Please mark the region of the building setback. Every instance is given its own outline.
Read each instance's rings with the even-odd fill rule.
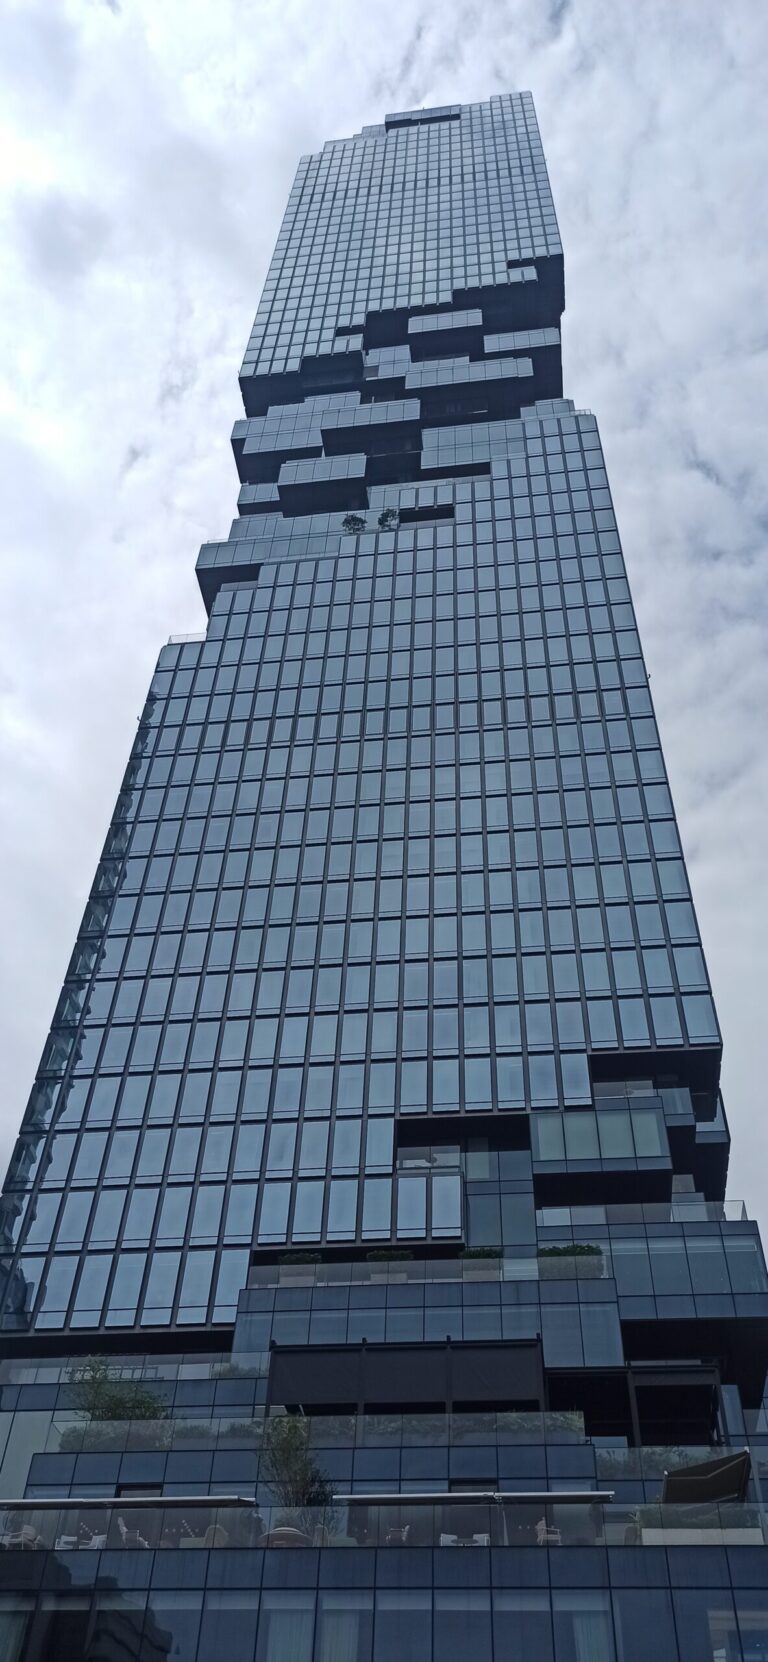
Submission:
[[[162,650],[0,1202],[3,1264],[0,1358],[0,1657],[219,1661],[225,1645],[242,1662],[646,1662],[754,1662],[768,1655],[768,1558],[762,1502],[768,1285],[757,1228],[725,1193],[730,1138],[719,1092],[721,1044],[594,416],[562,396],[563,256],[531,97],[395,114],[300,161],[240,376],[245,413],[232,434],[241,492],[229,537],[201,548],[197,568],[208,630]]]

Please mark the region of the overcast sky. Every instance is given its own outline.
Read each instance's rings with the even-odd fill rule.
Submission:
[[[768,6],[757,0],[165,0],[0,0],[0,485],[4,580],[0,616],[0,916],[2,920],[0,1165],[4,1166],[30,1088],[159,648],[170,633],[204,627],[193,567],[200,542],[227,534],[238,489],[228,438],[239,409],[237,372],[298,156],[397,109],[481,99],[503,90],[533,90],[565,249],[564,391],[598,418],[725,1043],[724,1089],[734,1140],[729,1192],[768,1222],[768,1068],[766,1061],[768,790],[768,242]]]

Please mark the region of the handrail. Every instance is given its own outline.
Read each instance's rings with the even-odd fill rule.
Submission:
[[[458,1491],[362,1494],[333,1494],[332,1499],[333,1504],[363,1505],[405,1505],[420,1504],[443,1505],[488,1503],[569,1504],[611,1503],[614,1498],[615,1490],[586,1490],[582,1491]]]
[[[123,1509],[138,1508],[145,1510],[154,1506],[159,1508],[204,1507],[216,1508],[242,1506],[254,1508],[256,1503],[253,1498],[230,1494],[226,1495],[178,1495],[132,1494],[127,1495],[48,1497],[13,1499],[0,1499],[0,1511],[65,1511],[82,1508],[102,1511],[113,1508]]]

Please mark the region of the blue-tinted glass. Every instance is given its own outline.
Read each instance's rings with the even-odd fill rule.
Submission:
[[[725,1569],[760,1586],[761,1514],[650,1516],[682,1464],[752,1442],[752,1472],[760,1463],[766,1272],[756,1231],[724,1197],[729,1137],[719,1093],[720,1042],[594,417],[561,397],[562,255],[530,96],[502,94],[485,104],[401,113],[301,160],[240,378],[245,411],[232,436],[241,490],[232,534],[199,552],[206,635],[163,647],[4,1190],[6,1494],[171,1484],[185,1505],[121,1522],[97,1595],[116,1632],[120,1551],[129,1538],[156,1574],[140,1647],[199,1657],[227,1641],[246,1658],[368,1659],[464,1654],[629,1660],[645,1648],[717,1657],[760,1650],[762,1607],[720,1596]],[[616,1486],[608,1510],[558,1503],[442,1511],[403,1496],[452,1483],[489,1490]],[[57,1650],[78,1655],[104,1638],[88,1614],[84,1560],[68,1591],[37,1570],[44,1633],[56,1600],[70,1598]],[[186,1511],[195,1491],[252,1493],[272,1514]],[[381,1511],[335,1499],[353,1485],[395,1494]],[[292,1437],[299,1471],[269,1473],[271,1441]],[[97,1383],[64,1377],[74,1354],[100,1359]],[[613,1601],[599,1582],[606,1523]],[[52,1542],[71,1533],[46,1513]]]

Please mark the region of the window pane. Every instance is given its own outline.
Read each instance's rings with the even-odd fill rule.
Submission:
[[[285,1591],[265,1591],[262,1596],[256,1655],[256,1662],[286,1662],[287,1657],[293,1662],[311,1662],[313,1637],[315,1596],[313,1592],[301,1590]]]
[[[219,1662],[224,1648],[229,1648],[232,1656],[239,1662],[252,1662],[256,1636],[259,1598],[257,1593],[246,1588],[239,1588],[235,1591],[211,1590],[206,1594],[197,1658],[197,1662]]]
[[[375,1633],[373,1662],[391,1662],[394,1657],[400,1662],[423,1662],[432,1655],[432,1596],[428,1590],[382,1589],[376,1593],[375,1610]],[[276,1654],[273,1662],[284,1662]]]
[[[321,1590],[319,1597],[315,1654],[315,1662],[370,1662],[373,1633],[373,1594],[369,1590]]]
[[[737,1633],[735,1614],[731,1594],[724,1590],[697,1590],[673,1591],[673,1597],[678,1637],[680,1662],[741,1662],[742,1652]]]
[[[491,1662],[491,1634],[490,1597],[487,1590],[473,1589],[447,1590],[437,1589],[435,1593],[434,1626],[434,1662],[455,1662],[459,1656],[473,1657],[474,1662]]]
[[[612,1594],[615,1623],[618,1662],[647,1662],[649,1631],[653,1636],[653,1655],[656,1662],[677,1662],[678,1655],[670,1592],[665,1589],[619,1589]]]
[[[608,1594],[597,1590],[554,1590],[552,1595],[557,1662],[601,1662],[616,1662]]]
[[[495,1656],[504,1658],[504,1662],[529,1662],[534,1656],[537,1662],[552,1662],[552,1620],[548,1593],[536,1590],[511,1590],[496,1588],[493,1594],[493,1631]]]

